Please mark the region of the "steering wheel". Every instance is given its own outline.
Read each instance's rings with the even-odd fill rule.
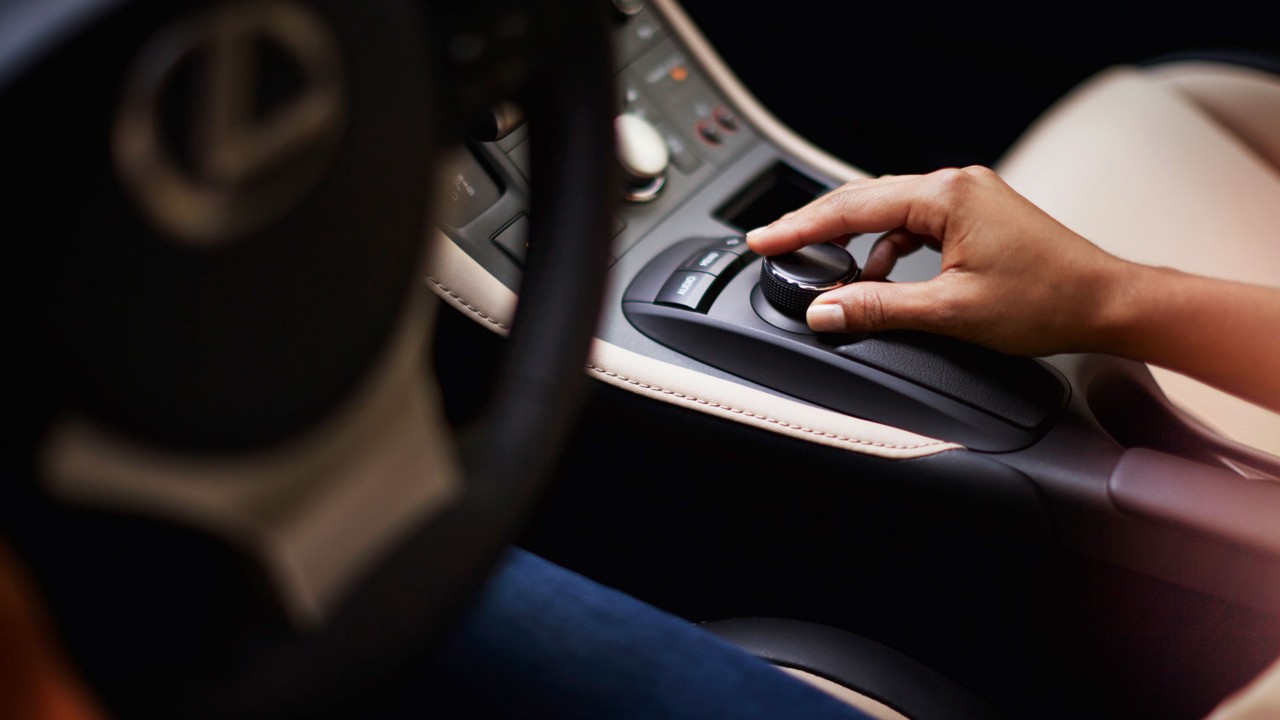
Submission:
[[[0,9],[0,123],[8,167],[19,188],[6,204],[16,271],[7,291],[12,368],[5,474],[0,482],[0,530],[32,567],[75,662],[110,712],[128,717],[278,717],[345,714],[366,691],[425,651],[465,606],[527,513],[575,407],[604,280],[612,200],[612,61],[604,4],[590,0],[471,2],[462,10],[404,0],[352,3],[335,0],[18,0]],[[460,142],[471,115],[502,99],[523,104],[532,137],[531,240],[519,307],[486,426],[490,451],[462,460],[444,422],[428,359],[435,299],[420,280],[440,149]]]

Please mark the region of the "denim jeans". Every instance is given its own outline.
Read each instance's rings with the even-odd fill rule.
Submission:
[[[581,718],[778,720],[782,718],[866,720],[864,715],[689,622],[518,549],[511,550],[468,613],[421,669],[411,690],[422,713],[417,717]]]

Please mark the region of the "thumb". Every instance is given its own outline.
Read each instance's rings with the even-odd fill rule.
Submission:
[[[930,282],[908,283],[874,282],[858,282],[828,292],[816,298],[807,310],[806,319],[810,327],[817,332],[873,332],[897,329],[931,330],[937,323],[938,301]]]

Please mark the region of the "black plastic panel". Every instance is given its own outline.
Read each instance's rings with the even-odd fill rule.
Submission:
[[[1275,521],[1280,515],[1280,486],[1273,482],[1247,479],[1225,469],[1204,465],[1152,450],[1136,448],[1125,452],[1109,478],[1108,488],[1115,505],[1124,512],[1179,527],[1192,528],[1200,532],[1272,554],[1280,554],[1280,524]]]
[[[1057,372],[1039,360],[1008,356],[955,340],[915,333],[895,333],[869,337],[813,334],[800,323],[780,326],[761,317],[750,300],[757,284],[761,259],[748,255],[732,277],[722,275],[693,302],[681,307],[657,303],[690,254],[721,241],[720,237],[685,239],[662,252],[637,275],[624,294],[623,311],[630,322],[645,335],[677,351],[748,380],[831,409],[990,452],[1013,451],[1030,445],[1045,433],[1069,397],[1069,387]]]
[[[936,335],[911,332],[895,332],[862,339],[854,343],[836,348],[837,353],[917,383],[953,398],[989,412],[1022,427],[1033,428],[1042,423],[1065,400],[1061,378],[1026,358],[1009,356],[980,346]]]

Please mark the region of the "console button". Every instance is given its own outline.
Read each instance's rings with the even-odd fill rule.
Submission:
[[[671,164],[686,174],[692,174],[698,167],[702,165],[702,161],[693,153],[682,138],[673,132],[664,123],[656,123],[656,126],[665,139],[671,156]]]
[[[529,235],[529,223],[526,215],[522,213],[493,236],[492,241],[519,265],[524,263]]]
[[[647,51],[665,37],[665,33],[653,10],[646,6],[642,6],[633,13],[625,16],[624,23],[616,35],[615,50],[620,67],[625,66]],[[631,2],[632,5],[640,3]]]
[[[697,251],[683,265],[681,269],[701,271],[717,276],[728,270],[738,268],[740,258],[737,254],[724,249],[712,248]]]
[[[732,113],[732,108],[702,75],[699,69],[671,38],[666,39],[625,70],[626,81],[636,85],[661,111],[663,120],[688,139],[689,144],[700,159],[714,166],[722,166],[731,161],[753,138],[746,123],[740,117],[736,121],[736,133],[718,122],[715,117],[718,106]]]
[[[716,249],[722,249],[740,256],[745,256],[751,252],[744,236],[729,236],[709,244],[706,248],[707,250]]]
[[[451,227],[461,228],[482,214],[499,200],[502,191],[489,175],[469,149],[459,149],[449,158],[442,185],[444,223]]]
[[[507,224],[491,238],[492,242],[519,265],[523,264],[527,251],[529,235],[529,221],[525,214],[521,213],[512,221]],[[626,222],[615,216],[612,227],[612,238],[616,238],[626,227]]]
[[[530,175],[529,170],[530,164],[529,160],[530,146],[528,142],[522,141],[506,152],[508,157],[527,181]]]
[[[657,304],[674,306],[702,312],[708,308],[714,296],[712,290],[717,280],[716,276],[704,272],[680,270],[673,273],[660,290],[654,302]]]
[[[706,118],[702,118],[696,122],[695,129],[699,137],[705,142],[713,146],[718,146],[724,144],[724,138],[719,128],[714,125]]]
[[[730,132],[736,132],[739,128],[738,121],[735,115],[724,106],[717,106],[713,111],[712,115],[717,124],[721,127]]]

